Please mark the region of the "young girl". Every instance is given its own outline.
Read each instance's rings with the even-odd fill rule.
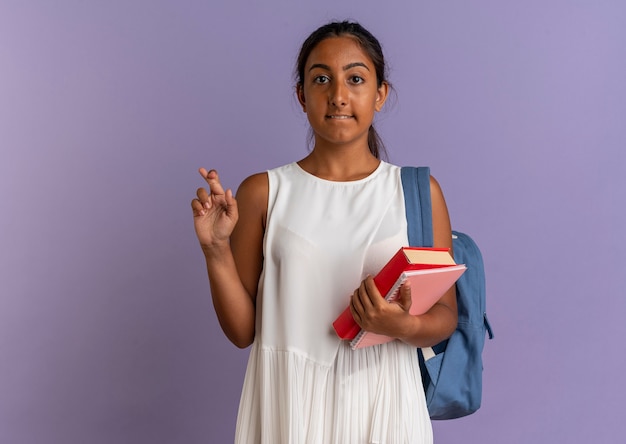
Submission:
[[[205,256],[215,310],[221,326],[228,338],[240,348],[252,345],[240,403],[235,442],[244,444],[315,443],[432,443],[432,431],[421,382],[416,347],[431,346],[450,336],[456,327],[457,311],[454,287],[427,313],[418,317],[408,314],[411,288],[404,286],[397,304],[384,301],[371,278],[400,247],[408,244],[404,202],[399,168],[379,159],[383,148],[372,124],[375,113],[382,109],[391,87],[385,77],[385,61],[379,42],[358,23],[338,22],[319,27],[303,44],[297,63],[297,97],[311,125],[314,145],[310,154],[300,161],[249,177],[241,184],[235,200],[230,190],[224,191],[216,171],[200,169],[210,191],[200,188],[192,204],[196,232]],[[332,322],[348,303],[357,323],[366,330],[398,338],[392,342],[353,351],[332,329]],[[435,247],[451,247],[450,221],[439,183],[431,179]]]

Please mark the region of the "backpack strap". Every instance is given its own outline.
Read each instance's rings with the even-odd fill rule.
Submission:
[[[430,189],[430,171],[429,167],[401,167],[401,177],[404,195],[408,237],[410,246],[421,246],[432,247],[434,243],[432,216],[432,209]],[[425,347],[423,348],[418,348],[418,358],[420,362],[421,371],[423,375],[428,373],[423,363],[436,356],[436,351],[431,347]]]
[[[433,247],[433,241],[432,210],[431,204],[430,183],[430,171],[429,167],[401,167],[401,177],[404,193],[406,216],[408,227],[409,246],[420,246]]]

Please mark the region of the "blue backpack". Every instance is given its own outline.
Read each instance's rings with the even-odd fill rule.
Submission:
[[[480,407],[482,394],[482,355],[486,332],[493,339],[493,333],[486,315],[485,277],[482,255],[475,242],[466,234],[452,230],[454,259],[459,264],[465,264],[468,268],[457,282],[458,326],[450,338],[430,348],[418,349],[418,354],[428,409],[431,419],[450,419],[462,417],[473,413]],[[430,171],[428,167],[402,167],[401,172],[408,226],[409,245],[414,246],[433,246],[432,213],[430,187]]]

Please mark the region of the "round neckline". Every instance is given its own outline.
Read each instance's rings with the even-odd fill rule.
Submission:
[[[375,169],[371,173],[364,177],[360,179],[348,181],[340,181],[332,180],[321,178],[307,171],[300,166],[297,161],[292,162],[296,169],[304,175],[310,178],[323,183],[334,184],[343,184],[347,185],[354,184],[359,184],[370,180],[378,174],[382,169],[385,162],[379,159],[379,163]]]

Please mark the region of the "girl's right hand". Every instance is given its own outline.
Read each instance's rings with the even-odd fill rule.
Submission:
[[[210,248],[222,245],[228,241],[238,219],[238,210],[237,203],[230,189],[224,191],[219,179],[217,172],[213,170],[208,171],[204,168],[200,168],[199,171],[202,176],[208,183],[209,191],[204,188],[197,189],[197,198],[193,199],[191,203],[193,214],[195,231],[202,248]]]

